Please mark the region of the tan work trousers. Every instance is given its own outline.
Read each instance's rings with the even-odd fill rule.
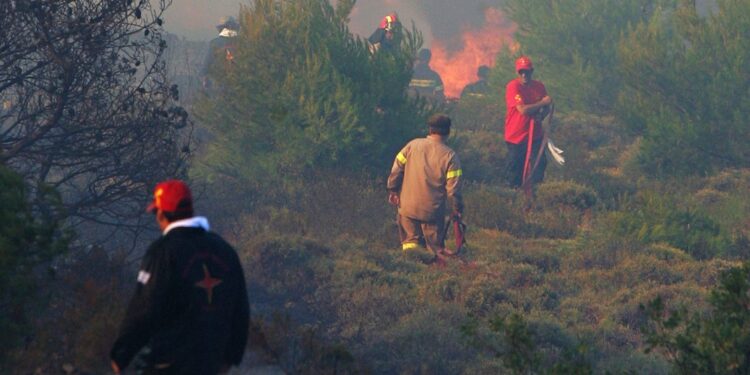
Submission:
[[[425,246],[430,250],[436,253],[444,249],[444,232],[445,221],[433,222],[426,222],[400,215],[398,215],[397,222],[398,220],[399,233],[402,246],[402,250],[406,251],[421,246]]]

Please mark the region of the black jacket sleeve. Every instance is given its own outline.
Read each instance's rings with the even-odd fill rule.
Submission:
[[[232,322],[231,335],[229,339],[229,344],[227,347],[226,360],[229,365],[239,365],[244,354],[247,343],[248,337],[250,318],[250,310],[245,278],[244,273],[236,253],[234,253],[234,264],[236,265],[238,277],[237,282],[238,300],[235,306],[232,318]]]
[[[385,30],[381,28],[378,28],[372,33],[368,39],[368,41],[372,44],[376,44],[382,42],[382,41],[385,37]]]
[[[161,318],[165,309],[164,304],[169,300],[165,297],[170,286],[170,263],[164,251],[159,251],[159,241],[155,241],[147,252],[138,275],[138,281],[135,292],[128,306],[125,317],[122,323],[118,337],[110,353],[111,359],[117,363],[120,368],[124,369],[143,346],[147,343],[161,323]]]

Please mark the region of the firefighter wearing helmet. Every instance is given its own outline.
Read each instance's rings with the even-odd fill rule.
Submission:
[[[520,56],[515,63],[515,70],[518,76],[506,85],[506,100],[507,110],[506,114],[504,136],[508,151],[506,172],[510,185],[514,187],[523,187],[529,190],[535,184],[539,183],[543,180],[547,159],[542,147],[546,147],[542,121],[550,112],[553,102],[542,82],[532,79],[534,67],[530,58],[526,56]]]
[[[400,44],[401,26],[397,13],[394,11],[385,16],[381,21],[378,27],[371,35],[368,39],[370,46],[370,50],[374,53],[380,50],[387,51],[392,51],[398,48]]]

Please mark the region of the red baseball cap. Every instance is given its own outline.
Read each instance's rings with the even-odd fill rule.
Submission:
[[[167,180],[156,185],[154,192],[154,199],[147,208],[147,212],[154,212],[158,209],[167,212],[188,211],[192,211],[192,195],[190,190],[186,184],[180,180]]]
[[[515,62],[515,66],[516,72],[520,71],[521,70],[533,70],[533,65],[531,59],[526,56],[520,56]]]

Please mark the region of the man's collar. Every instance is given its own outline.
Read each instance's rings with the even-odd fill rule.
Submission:
[[[225,37],[235,37],[239,34],[238,33],[236,30],[232,30],[227,28],[224,28],[219,34],[220,36]]]
[[[436,134],[428,134],[426,138],[429,140],[441,143],[445,143],[445,139],[448,137]]]
[[[191,218],[175,221],[169,224],[163,231],[163,236],[173,229],[180,227],[198,228],[202,228],[207,231],[210,229],[209,224],[207,218],[200,216],[196,216]]]

